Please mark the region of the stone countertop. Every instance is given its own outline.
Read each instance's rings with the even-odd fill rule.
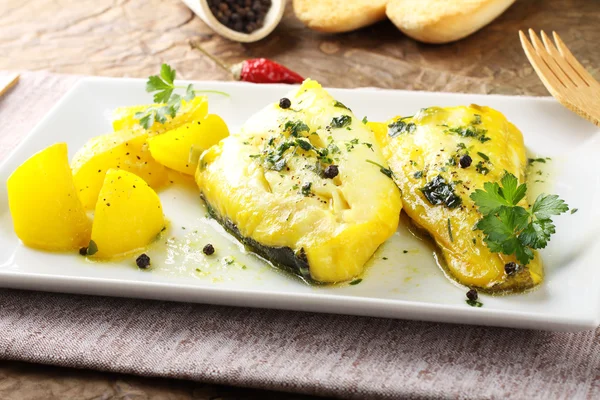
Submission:
[[[557,31],[581,63],[596,77],[600,77],[600,53],[595,48],[600,40],[600,3],[595,0],[519,0],[495,21],[470,37],[449,45],[429,45],[417,43],[404,36],[388,21],[348,34],[326,35],[310,31],[295,19],[289,6],[283,21],[271,36],[257,43],[249,44],[233,43],[216,35],[179,0],[39,0],[35,2],[19,0],[3,0],[0,16],[0,70],[44,70],[61,73],[114,76],[146,77],[157,72],[161,62],[170,62],[182,78],[202,80],[232,80],[228,67],[247,58],[266,57],[287,65],[301,74],[318,80],[328,87],[353,87],[368,86],[400,89],[534,95],[547,95],[547,91],[535,74],[522,51],[517,34],[518,29]],[[124,398],[135,399],[307,399],[312,397],[171,380],[142,378],[124,375],[3,361],[0,365],[0,399]]]

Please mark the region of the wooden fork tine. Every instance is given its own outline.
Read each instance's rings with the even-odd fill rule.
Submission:
[[[557,33],[553,31],[554,40],[559,51],[571,67],[579,76],[583,80],[587,86],[591,86],[596,81],[587,71],[577,60],[572,54]]]
[[[533,29],[529,29],[529,35],[534,48],[538,56],[541,58],[548,68],[560,82],[562,86],[567,87],[572,85],[572,81],[568,79],[566,75],[554,61],[553,63],[552,56],[546,51],[545,47]]]
[[[566,60],[562,56],[545,32],[541,30],[540,35],[546,50],[550,55],[553,61],[559,69],[553,69],[557,74],[563,83],[567,86],[587,86],[586,82],[582,80],[579,74],[574,73]]]
[[[519,31],[519,34],[522,46],[528,59],[542,81],[546,87],[552,94],[557,93],[560,88],[564,87],[554,74],[548,67],[544,61],[540,58],[530,42],[522,31]]]

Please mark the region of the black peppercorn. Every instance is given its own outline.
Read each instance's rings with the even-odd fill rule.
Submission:
[[[136,260],[136,264],[139,268],[144,269],[149,267],[150,265],[150,257],[145,254],[141,254]]]
[[[468,155],[465,155],[460,158],[459,163],[461,168],[466,168],[470,166],[472,162],[472,158]]]
[[[287,97],[286,99],[285,97],[280,99],[279,104],[280,108],[285,109],[287,109],[291,107],[291,102]]]
[[[510,262],[506,264],[505,265],[505,271],[507,275],[511,276],[515,274],[520,269],[518,264],[514,262]]]
[[[86,256],[87,254],[88,249],[87,247],[83,247],[79,249],[79,254],[83,256]]]
[[[328,165],[323,172],[324,177],[330,179],[332,179],[336,177],[339,173],[339,169],[337,165]]]
[[[265,17],[272,5],[272,0],[208,0],[207,2],[211,11],[218,21],[231,29],[244,33],[250,33],[262,27],[264,23]]]
[[[478,294],[476,290],[475,289],[471,289],[466,293],[466,297],[471,301],[476,301],[478,298]]]
[[[214,254],[215,250],[213,245],[211,244],[206,244],[203,249],[203,253],[207,255],[211,255]]]

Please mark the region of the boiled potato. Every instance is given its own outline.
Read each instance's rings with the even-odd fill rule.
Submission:
[[[96,205],[91,237],[97,248],[95,257],[104,259],[124,255],[146,246],[153,241],[165,226],[165,222],[160,199],[154,190],[142,179],[132,173],[122,170],[110,169],[106,174]]]
[[[134,173],[145,180],[152,188],[157,188],[167,182],[167,170],[153,159],[147,147],[146,141],[148,136],[147,132],[139,128],[133,128],[119,131],[91,139],[73,158],[72,164],[75,186],[85,209],[94,209],[107,170],[111,168],[122,169]]]
[[[168,117],[168,120],[163,124],[156,121],[148,131],[149,136],[169,131],[192,121],[204,118],[208,112],[208,99],[204,96],[198,96],[189,101],[182,100],[182,104],[180,109],[174,118]],[[127,107],[122,107],[115,110],[113,124],[113,129],[116,131],[133,128],[138,126],[139,122],[135,117],[135,113],[143,111],[152,106],[161,106],[161,104],[153,104],[151,105],[146,105]]]
[[[218,116],[210,113],[206,118],[188,123],[163,134],[154,136],[148,139],[148,143],[151,154],[154,159],[165,166],[185,174],[194,175],[199,157],[202,152],[229,135],[229,133],[226,123]]]
[[[147,104],[145,105],[141,105],[121,107],[117,108],[113,113],[113,128],[114,132],[126,129],[130,129],[137,125],[139,122],[135,117],[136,113],[145,111],[148,107],[156,106],[153,104]]]
[[[46,250],[69,250],[78,248],[86,244],[90,238],[91,224],[77,195],[71,170],[68,162],[67,147],[66,143],[57,143],[34,155],[17,168],[7,181],[9,206],[13,221],[15,232],[25,245]]]

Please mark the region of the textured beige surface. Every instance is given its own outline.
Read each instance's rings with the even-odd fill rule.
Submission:
[[[200,381],[333,394],[364,398],[369,394],[400,393],[417,397],[511,398],[598,398],[600,394],[600,337],[598,333],[569,334],[470,327],[402,321],[252,310],[120,299],[110,299],[1,290],[0,295],[0,357],[164,377],[179,376]],[[229,79],[229,72],[187,43],[192,38],[222,64],[230,64],[246,58],[264,56],[277,60],[330,86],[349,87],[365,86],[488,93],[544,95],[548,94],[527,62],[516,36],[518,28],[557,30],[574,53],[597,79],[600,75],[600,53],[594,47],[600,38],[598,0],[518,0],[505,14],[467,39],[445,46],[420,45],[403,36],[389,21],[355,32],[336,36],[313,33],[292,17],[290,6],[282,25],[267,39],[251,45],[234,44],[214,35],[177,0],[42,0],[36,1],[0,0],[0,70],[46,70],[65,73],[147,77],[163,60],[173,64],[184,77],[195,79]],[[0,363],[0,399],[180,399],[279,399],[288,395],[198,383],[78,370],[5,361]],[[0,160],[36,124],[76,78],[52,75],[24,74],[23,80],[0,101]],[[125,332],[146,345],[128,347]],[[172,349],[184,350],[185,356],[170,357]],[[228,354],[238,362],[215,362]],[[107,353],[111,346],[124,354]],[[234,349],[224,348],[223,343],[233,343]],[[97,340],[113,335],[107,342]]]

